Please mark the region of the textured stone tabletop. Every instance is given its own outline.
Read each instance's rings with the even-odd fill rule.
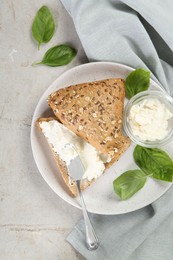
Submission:
[[[0,10],[0,75],[1,83],[0,106],[0,213],[0,259],[5,260],[33,260],[38,259],[42,260],[67,259],[83,259],[65,240],[65,238],[82,215],[81,211],[73,207],[66,203],[55,194],[44,181],[37,169],[32,155],[30,141],[30,129],[32,117],[36,106],[41,95],[58,76],[70,68],[86,61],[82,47],[76,33],[71,19],[58,0],[32,0],[28,1],[14,0],[2,0]],[[57,27],[55,35],[48,44],[41,46],[40,52],[37,49],[37,44],[32,40],[31,33],[31,25],[36,12],[43,5],[48,5],[52,12],[55,18]],[[69,43],[78,50],[77,56],[69,65],[61,67],[52,67],[42,66],[32,67],[31,64],[42,57],[46,50],[55,45],[62,43]]]

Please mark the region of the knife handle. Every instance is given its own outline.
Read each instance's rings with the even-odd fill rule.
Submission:
[[[77,182],[78,189],[81,203],[81,204],[84,218],[86,230],[86,240],[87,248],[90,250],[95,250],[97,249],[99,245],[99,241],[97,237],[93,227],[90,220],[86,207],[83,197],[80,187],[80,180],[75,181]]]

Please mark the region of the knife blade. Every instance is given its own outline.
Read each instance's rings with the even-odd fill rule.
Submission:
[[[67,143],[64,147],[66,149],[73,149],[75,153],[76,156],[72,159],[71,160],[69,164],[70,165],[67,165],[69,175],[73,180],[78,181],[76,180],[81,180],[84,174],[85,170],[84,166],[77,151],[76,150],[75,146],[71,143]]]

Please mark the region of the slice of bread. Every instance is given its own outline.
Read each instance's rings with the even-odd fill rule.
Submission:
[[[68,191],[69,189],[71,195],[76,196],[78,195],[78,191],[76,182],[71,179],[68,173],[68,170],[65,162],[62,160],[61,159],[58,154],[54,152],[52,145],[50,144],[48,140],[47,139],[50,148],[55,159],[57,165],[64,181],[68,188]],[[121,144],[121,149],[116,153],[115,153],[110,162],[105,164],[105,169],[109,168],[115,161],[117,161],[122,154],[128,148],[130,144],[129,139],[125,137],[122,135],[120,140]],[[39,118],[36,123],[37,128],[44,134],[41,127],[41,122],[47,122],[52,120],[56,120],[59,122],[57,118],[53,117],[48,117],[50,118]],[[96,179],[93,179],[90,181],[86,179],[82,179],[84,180],[81,180],[81,190],[83,190],[85,189],[92,184],[95,180]]]
[[[68,192],[73,196],[77,196],[78,194],[78,190],[76,182],[72,180],[68,173],[68,170],[66,164],[59,156],[56,152],[55,153],[52,146],[48,141],[46,137],[45,137],[47,141],[53,155],[60,172],[63,179],[68,188],[67,191]],[[55,117],[50,117],[46,118],[38,118],[38,120],[36,122],[36,127],[44,134],[41,127],[40,123],[43,122],[47,122],[52,120],[56,120],[59,122]],[[81,190],[83,190],[87,188],[87,187],[91,185],[91,183],[95,180],[89,181],[85,179],[81,181]]]
[[[53,109],[54,113],[59,120],[61,122],[69,129],[95,147],[96,149],[105,154],[109,154],[116,161],[122,153],[126,150],[130,143],[130,140],[122,135],[122,122],[124,103],[124,96],[125,92],[123,79],[115,78],[98,81],[74,85],[61,89],[51,94],[48,98],[48,104]]]

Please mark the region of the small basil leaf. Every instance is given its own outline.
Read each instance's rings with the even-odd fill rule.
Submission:
[[[136,163],[146,174],[150,175],[154,178],[165,181],[172,182],[173,180],[173,162],[166,152],[160,149],[156,148],[147,148],[137,145],[134,150],[133,156]]]
[[[56,66],[60,66],[65,65],[71,62],[72,60],[75,56],[77,52],[75,49],[67,45],[60,45],[53,47],[48,50],[45,54],[41,62],[35,63],[33,64],[35,65],[39,64],[43,64],[54,67]]]
[[[124,172],[121,176],[114,180],[113,185],[115,193],[123,200],[125,200],[131,197],[132,196],[143,187],[146,181],[147,177],[141,170],[132,170]]]
[[[125,87],[126,97],[129,99],[138,93],[147,90],[149,88],[150,76],[150,72],[145,70],[141,68],[139,68],[132,72],[128,75],[125,81]]]
[[[32,26],[32,33],[33,37],[38,43],[38,49],[39,49],[41,44],[49,42],[53,35],[54,35],[55,29],[55,23],[52,15],[50,11],[47,6],[42,6],[38,11],[34,19]]]

